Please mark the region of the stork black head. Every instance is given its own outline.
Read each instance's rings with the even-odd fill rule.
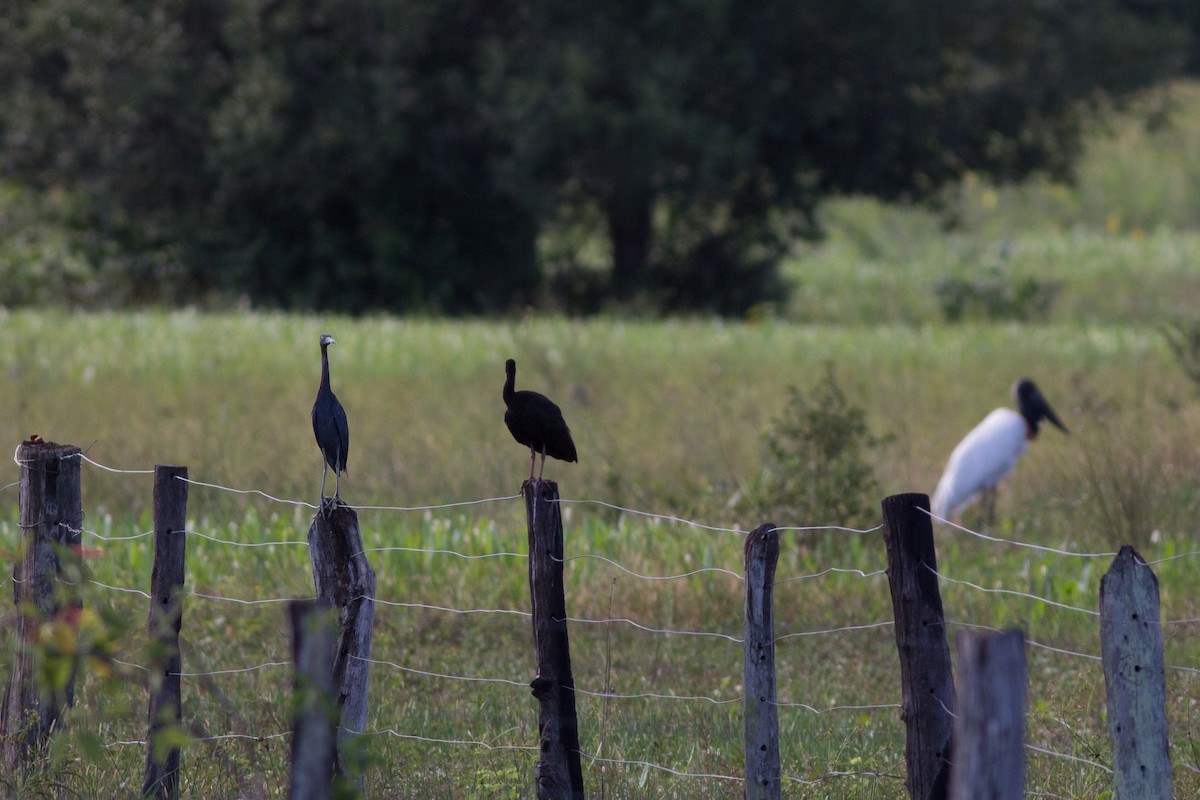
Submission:
[[[320,344],[322,348],[324,348],[331,344],[335,344],[336,343],[334,339],[331,334],[327,333],[322,333],[320,336]]]
[[[1019,411],[1025,419],[1029,428],[1030,438],[1036,437],[1042,420],[1047,419],[1065,433],[1070,433],[1050,406],[1034,382],[1028,379],[1022,379],[1014,385],[1013,391]]]

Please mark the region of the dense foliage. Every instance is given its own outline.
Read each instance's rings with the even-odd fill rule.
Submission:
[[[544,302],[594,308],[601,296],[663,310],[702,309],[731,314],[783,295],[778,259],[795,237],[814,234],[813,210],[829,194],[855,192],[891,198],[926,198],[967,170],[1012,180],[1041,170],[1064,175],[1076,154],[1085,104],[1127,94],[1187,67],[1196,15],[1184,0],[1047,0],[935,2],[928,0],[869,0],[808,4],[772,0],[750,6],[719,0],[658,0],[597,5],[454,0],[13,0],[0,7],[0,157],[9,180],[42,196],[66,195],[70,253],[122,287],[115,301],[196,301],[209,293],[246,295],[255,304],[357,311],[377,309],[479,313]]]
[[[778,417],[773,419],[765,434],[766,455],[764,469],[747,492],[745,503],[761,520],[802,519],[828,521],[838,520],[841,525],[868,527],[876,523],[881,488],[873,467],[873,451],[886,442],[870,433],[864,410],[850,401],[837,382],[832,363],[827,363],[822,377],[808,394],[795,386],[788,386],[788,402]]]

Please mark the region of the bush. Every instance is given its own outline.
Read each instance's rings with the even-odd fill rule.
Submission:
[[[836,381],[832,364],[827,364],[824,375],[808,394],[794,386],[789,387],[789,401],[780,415],[772,421],[764,437],[767,449],[766,465],[742,502],[763,519],[771,519],[777,524],[833,524],[867,528],[878,523],[881,489],[869,456],[870,452],[886,443],[886,439],[873,436],[868,428],[863,409],[849,402]]]
[[[948,321],[955,322],[971,318],[987,320],[1013,320],[1026,321],[1046,318],[1061,288],[1060,282],[1042,280],[1029,276],[1018,278],[1009,274],[1007,267],[1010,256],[1006,248],[1000,255],[998,262],[985,268],[981,274],[972,278],[946,276],[939,281],[935,290],[942,312]]]
[[[1189,322],[1176,321],[1162,325],[1161,331],[1178,364],[1192,383],[1200,390],[1200,320],[1193,320]]]

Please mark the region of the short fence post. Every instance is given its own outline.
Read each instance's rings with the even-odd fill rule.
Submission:
[[[376,592],[376,576],[366,558],[356,513],[349,506],[337,505],[318,510],[308,534],[317,597],[339,612],[339,630],[332,665],[339,706],[337,742],[336,774],[358,782],[361,790],[362,777],[358,768],[347,760],[348,746],[366,728],[372,633]]]
[[[337,742],[337,721],[338,715],[332,659],[335,643],[334,629],[329,606],[320,600],[299,600],[289,603],[288,611],[293,637],[293,654],[295,666],[295,689],[293,731],[291,746],[291,778],[288,795],[289,800],[326,800],[332,796]]]
[[[886,498],[882,504],[889,580],[895,619],[895,634],[899,653],[902,688],[902,717],[906,724],[907,784],[911,798],[943,797],[947,786],[955,697],[943,609],[937,579],[937,566],[928,496],[923,494],[902,494]]]
[[[764,524],[746,536],[744,548],[745,603],[744,647],[744,728],[745,778],[744,797],[748,800],[778,800],[782,795],[782,784],[779,739],[778,708],[776,698],[775,647],[773,617],[773,591],[779,551],[779,536],[773,524]]]
[[[1125,545],[1118,553],[1100,585],[1101,651],[1106,687],[1108,726],[1113,745],[1114,784],[1117,798],[1170,798],[1172,794],[1172,776],[1165,709],[1165,673],[1157,578],[1149,566],[1131,546]]]
[[[584,794],[574,686],[570,659],[564,584],[564,538],[557,485],[554,481],[538,480],[526,483],[523,491],[526,503],[533,632],[537,663],[537,676],[531,683],[533,694],[539,701],[539,737],[541,758],[536,767],[537,800],[583,799]]]
[[[1024,720],[1026,689],[1026,670],[1023,634],[1018,629],[1004,632],[981,634],[962,632],[957,638],[958,666],[958,710],[954,733],[953,767],[949,778],[950,798],[957,800],[984,798],[991,800],[1019,800],[1024,797]]]
[[[141,796],[165,800],[178,797],[179,787],[180,749],[175,743],[165,748],[162,739],[181,727],[181,658],[179,644],[182,616],[181,588],[185,580],[187,481],[187,467],[158,465],[155,469],[153,496],[154,548],[148,626],[151,691],[148,715],[147,751]]]
[[[38,685],[34,635],[40,624],[57,616],[67,624],[72,624],[82,607],[75,585],[82,581],[81,540],[82,514],[79,447],[38,441],[21,443],[15,456],[20,465],[19,494],[22,556],[13,569],[13,595],[17,613],[14,628],[16,651],[0,711],[0,736],[3,740],[3,766],[9,771],[19,768],[42,749],[59,724],[64,710],[72,704],[75,675],[73,665],[64,686]]]

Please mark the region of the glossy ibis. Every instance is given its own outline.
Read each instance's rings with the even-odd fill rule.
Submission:
[[[508,428],[517,442],[530,448],[531,452],[530,474],[527,482],[534,480],[533,469],[537,455],[541,453],[541,467],[538,472],[537,480],[541,481],[546,456],[569,462],[577,462],[576,448],[560,408],[547,397],[537,392],[525,390],[515,391],[516,362],[509,358],[506,362],[506,379],[503,390],[503,398],[507,408],[504,419]]]

